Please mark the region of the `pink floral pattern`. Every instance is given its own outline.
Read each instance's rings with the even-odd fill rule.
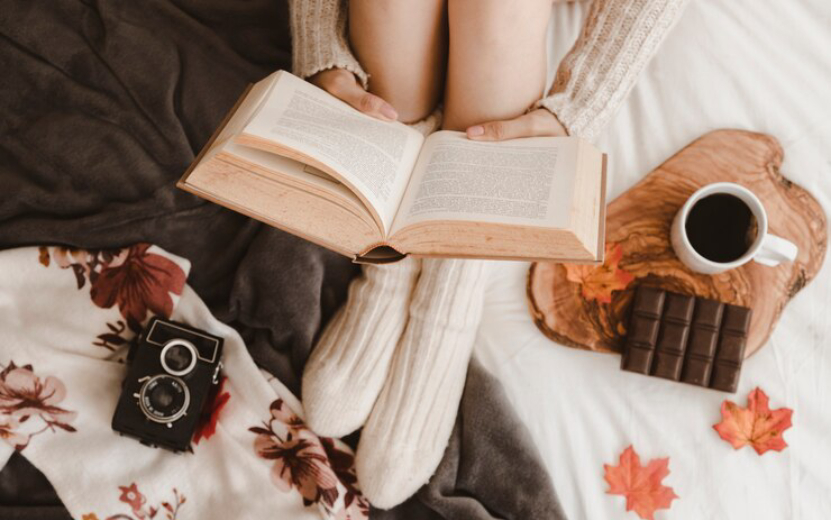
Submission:
[[[77,431],[70,424],[75,418],[77,413],[57,406],[66,398],[66,386],[57,378],[53,376],[40,377],[35,374],[32,365],[18,366],[11,362],[0,373],[0,438],[18,450],[24,449],[33,437],[48,430],[54,432],[61,430],[68,432]]]
[[[174,303],[171,295],[181,295],[186,281],[186,274],[178,264],[164,256],[148,251],[151,245],[143,243],[121,249],[105,250],[84,250],[59,247],[40,247],[39,262],[48,268],[52,261],[62,269],[70,269],[74,273],[79,291],[89,284],[91,301],[97,306],[106,309],[117,307],[123,319],[112,323],[107,323],[108,331],[98,335],[93,344],[112,350],[127,344],[129,333],[139,333],[149,313],[167,318],[172,314]]]
[[[121,493],[119,500],[129,505],[133,511],[139,511],[143,509],[146,499],[143,494],[139,492],[138,488],[136,483],[133,483],[129,486],[118,486]]]
[[[104,266],[92,284],[90,294],[93,302],[101,308],[110,308],[116,304],[129,326],[139,325],[145,321],[149,312],[155,315],[169,317],[173,310],[173,302],[170,293],[181,295],[186,279],[184,272],[175,262],[163,256],[147,252],[150,244],[137,244],[125,250],[121,250],[116,260]]]
[[[154,506],[147,506],[147,498],[138,488],[137,484],[134,482],[127,486],[118,486],[120,493],[119,500],[129,506],[132,514],[119,513],[108,516],[103,520],[145,520],[158,518],[164,518],[167,520],[176,520],[182,506],[186,503],[186,498],[177,488],[173,488],[173,501],[164,501]],[[82,516],[82,520],[99,520],[97,513],[87,513]],[[159,513],[165,514],[163,517]]]
[[[29,439],[29,435],[24,434],[19,431],[21,424],[19,419],[12,415],[0,414],[0,439],[13,446],[17,449],[23,449],[28,443]]]
[[[369,512],[369,504],[357,487],[358,480],[354,469],[354,456],[351,452],[339,449],[335,440],[331,438],[321,437],[320,441],[328,457],[330,465],[338,478],[345,488],[345,492],[343,500],[343,507],[335,516],[335,520],[354,520],[368,518]]]
[[[340,520],[368,519],[369,504],[357,488],[357,479],[354,472],[354,456],[346,450],[340,450],[333,439],[319,438],[305,426],[280,398],[270,405],[271,418],[260,426],[249,428],[251,432],[257,434],[254,444],[255,452],[262,458],[274,461],[271,473],[272,483],[283,492],[295,490],[301,494],[305,505],[319,505],[329,518]]]

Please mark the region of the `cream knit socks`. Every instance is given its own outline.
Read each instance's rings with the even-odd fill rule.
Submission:
[[[307,424],[320,436],[341,437],[364,426],[356,458],[356,471],[364,494],[374,506],[387,510],[403,502],[429,480],[440,462],[456,419],[469,360],[482,312],[487,263],[479,260],[433,259],[419,260],[408,258],[395,264],[385,266],[365,265],[362,276],[351,284],[347,301],[328,325],[307,362],[302,381],[302,398]],[[438,110],[412,127],[428,136],[440,123],[442,111]]]
[[[487,263],[479,260],[453,260],[424,259],[420,278],[409,306],[409,321],[398,345],[383,389],[362,432],[356,459],[357,476],[365,495],[374,506],[384,509],[394,507],[408,498],[429,480],[440,462],[454,425],[464,385],[468,364],[482,312]]]
[[[319,436],[340,437],[349,434],[363,426],[385,381],[392,355],[407,321],[412,291],[420,272],[421,260],[409,257],[397,263],[389,265],[364,265],[362,277],[351,284],[347,301],[332,319],[313,350],[304,370],[301,393],[307,423]],[[407,125],[427,136],[439,128],[443,116],[440,106],[423,120]]]
[[[413,288],[418,278],[421,260],[407,258],[393,265],[365,265],[362,276],[351,283],[347,301],[331,320],[311,354],[304,371],[302,383],[302,399],[307,423],[319,436],[340,437],[355,431],[364,424],[386,379],[391,359],[406,324]]]

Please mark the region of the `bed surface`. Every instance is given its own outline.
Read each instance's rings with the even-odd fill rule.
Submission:
[[[669,456],[670,475],[663,481],[679,495],[669,511],[658,512],[656,518],[690,519],[743,518],[831,518],[831,323],[831,278],[828,266],[790,303],[766,347],[746,361],[738,393],[730,395],[620,371],[618,356],[580,351],[556,345],[542,335],[530,320],[525,293],[528,263],[500,263],[489,286],[484,317],[477,345],[478,358],[501,380],[512,403],[533,434],[569,519],[636,518],[635,513],[625,513],[623,497],[607,495],[602,464],[616,464],[618,455],[631,443],[643,460]],[[616,197],[675,152],[704,133],[719,128],[740,128],[774,135],[784,148],[783,174],[812,192],[828,214],[831,198],[831,5],[825,0],[783,2],[694,0],[598,143],[610,156],[609,199]],[[720,419],[719,408],[725,397],[745,407],[747,393],[758,385],[770,396],[772,409],[784,406],[794,409],[793,426],[785,435],[789,448],[759,456],[749,448],[735,451],[711,429]],[[555,5],[550,35],[549,78],[578,32],[587,3]]]

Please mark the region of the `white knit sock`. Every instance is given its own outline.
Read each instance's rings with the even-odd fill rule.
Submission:
[[[421,260],[407,258],[393,265],[365,265],[361,277],[352,282],[347,301],[330,322],[314,349],[306,365],[302,382],[302,400],[308,426],[319,435],[330,437],[340,437],[356,430],[363,425],[375,402],[386,378],[393,353],[406,324],[412,291],[418,277]]]
[[[305,367],[302,383],[302,397],[307,425],[319,435],[330,437],[342,437],[363,426],[385,381],[393,353],[407,321],[411,295],[420,271],[421,260],[407,258],[393,265],[365,265],[362,277],[352,282],[347,301],[331,320],[314,349]],[[438,107],[423,120],[408,125],[426,136],[438,129],[442,119],[442,109]]]
[[[481,316],[487,267],[485,261],[424,259],[418,284],[413,294],[408,324],[398,345],[387,380],[362,432],[356,459],[356,468],[359,481],[366,497],[376,507],[387,509],[400,504],[429,480],[440,462],[452,430],[462,393],[469,360]]]

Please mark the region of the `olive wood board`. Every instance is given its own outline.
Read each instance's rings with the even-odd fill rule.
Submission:
[[[826,217],[819,203],[806,190],[784,177],[779,170],[783,157],[782,148],[776,139],[768,135],[740,130],[727,129],[710,132],[694,141],[647,175],[637,184],[610,203],[607,209],[606,258],[602,266],[583,266],[549,263],[533,263],[529,272],[527,289],[532,316],[537,326],[547,337],[563,345],[600,352],[622,352],[629,306],[636,285],[645,284],[752,308],[753,312],[745,357],[759,350],[770,336],[787,303],[816,276],[824,260],[827,244]],[[670,243],[670,230],[675,214],[692,193],[704,185],[724,181],[740,184],[755,192],[768,213],[769,232],[793,242],[800,248],[796,261],[771,268],[752,261],[738,268],[715,275],[693,273],[677,259]]]

